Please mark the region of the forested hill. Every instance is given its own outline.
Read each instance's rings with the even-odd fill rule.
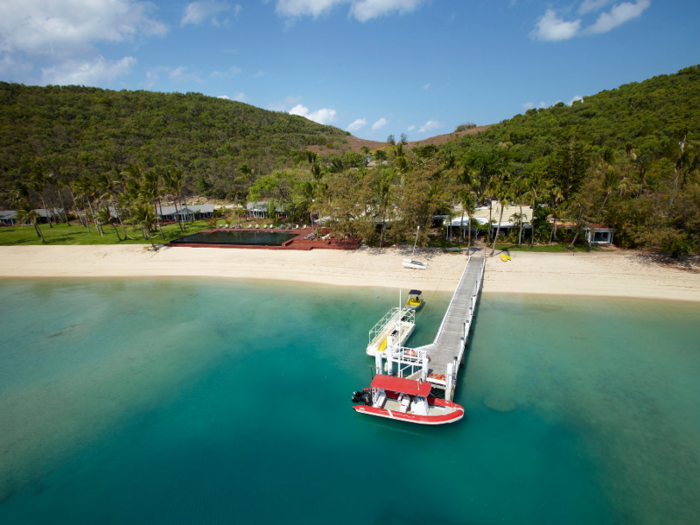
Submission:
[[[677,154],[679,140],[689,138],[700,139],[700,66],[692,66],[672,75],[663,75],[638,83],[632,83],[587,97],[582,101],[574,101],[570,107],[561,102],[547,109],[530,109],[523,115],[518,115],[475,136],[470,136],[451,144],[451,148],[464,149],[500,144],[505,145],[521,161],[528,161],[549,153],[560,143],[575,140],[595,148],[610,148],[614,150],[635,149],[637,155],[650,162],[663,156]]]
[[[75,86],[56,86],[40,87],[0,82],[0,171],[5,179],[28,174],[37,170],[58,170],[69,179],[81,175],[123,169],[131,163],[145,167],[179,166],[205,180],[224,178],[231,183],[237,175],[237,169],[244,164],[259,174],[287,166],[291,152],[312,145],[343,144],[348,134],[338,128],[320,125],[302,117],[265,110],[243,103],[191,93],[186,94],[139,91],[115,91]]]
[[[546,109],[532,109],[476,135],[463,137],[445,145],[442,152],[453,164],[465,166],[469,174],[476,174],[481,188],[488,188],[488,182],[508,174],[508,198],[519,197],[517,181],[525,181],[525,187],[540,205],[548,204],[542,211],[580,225],[603,223],[616,229],[616,242],[624,246],[652,248],[676,254],[700,247],[700,66],[692,66],[672,75],[665,75],[596,94],[568,106],[562,103]],[[487,189],[478,194],[496,196],[498,191]]]

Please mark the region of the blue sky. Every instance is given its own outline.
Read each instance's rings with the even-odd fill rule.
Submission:
[[[491,124],[532,108],[563,102],[700,63],[700,0],[582,0],[562,1],[514,0],[208,0],[193,2],[148,2],[133,0],[0,0],[0,79],[28,84],[78,84],[116,89],[142,89],[165,92],[196,92],[243,101],[259,107],[298,114],[345,129],[362,138],[383,140],[390,134],[407,133],[411,141],[451,131],[460,123]]]

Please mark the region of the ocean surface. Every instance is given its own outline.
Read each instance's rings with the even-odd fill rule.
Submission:
[[[364,416],[351,411],[351,392],[370,383],[372,361],[364,355],[368,330],[399,299],[396,291],[292,284],[182,279],[0,282],[0,524],[396,524],[699,524],[700,512],[700,304],[593,298],[486,294],[482,297],[466,367],[461,374],[455,400],[467,408],[463,421],[434,429]],[[413,344],[425,344],[433,338],[451,296],[424,290],[428,302],[420,314]]]

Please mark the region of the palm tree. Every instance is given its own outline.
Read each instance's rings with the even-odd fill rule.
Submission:
[[[312,181],[306,181],[301,184],[300,189],[301,197],[299,203],[298,201],[298,206],[302,207],[307,209],[309,214],[310,222],[313,232],[313,224],[314,226],[313,217],[313,207],[314,199],[316,195],[316,183]]]
[[[321,167],[319,164],[315,163],[311,165],[311,173],[313,178],[317,182],[321,180],[323,176],[323,172]]]
[[[524,183],[525,183],[528,190],[524,197],[532,199],[532,216],[530,221],[531,227],[531,235],[530,246],[534,248],[535,230],[535,222],[538,199],[540,193],[546,189],[546,181],[542,173],[538,170],[534,169],[527,178]]]
[[[464,239],[464,233],[463,222],[465,210],[465,199],[469,200],[473,194],[474,189],[477,184],[477,182],[474,176],[468,167],[464,166],[461,172],[457,174],[456,180],[460,188],[457,192],[458,197],[462,203],[462,214],[461,221],[462,227],[461,238]],[[471,232],[471,217],[469,217],[469,227]],[[451,159],[454,159],[453,155]]]
[[[121,243],[122,240],[119,234],[119,232],[114,222],[115,220],[110,211],[109,207],[102,207],[99,211],[97,216],[98,220],[101,225],[108,224],[112,225],[114,229],[118,239]]]
[[[92,205],[91,198],[95,196],[96,190],[94,183],[89,177],[83,176],[75,182],[76,189],[78,198],[82,198],[84,205],[86,202],[90,210],[90,215],[94,220],[95,214]],[[83,204],[84,211],[85,213],[87,226],[89,232],[89,218],[87,209]]]
[[[48,178],[42,171],[37,171],[32,174],[30,178],[30,185],[32,188],[39,196],[47,216],[47,220],[50,228],[53,228],[52,223],[52,215],[50,211],[45,202],[44,193],[48,185]]]
[[[509,174],[508,172],[504,172],[500,177],[494,177],[492,186],[493,191],[496,196],[500,206],[500,212],[497,230],[493,243],[492,251],[491,251],[490,256],[494,256],[497,241],[499,236],[504,210],[509,200],[510,195]]]
[[[155,214],[153,209],[148,202],[136,205],[134,209],[131,217],[132,218],[128,221],[136,227],[140,227],[142,232],[143,238],[149,240],[154,248],[155,248],[152,238],[149,231],[154,227],[156,220]]]
[[[178,203],[181,203],[181,196],[186,183],[183,170],[181,168],[171,167],[164,174],[164,183],[167,189],[173,196],[173,201],[175,208],[176,214],[181,231],[185,230],[184,218],[183,218],[178,210]],[[249,169],[247,164],[243,164],[238,170],[248,177],[254,170]]]
[[[374,156],[377,161],[379,161],[379,165],[381,168],[383,161],[387,161],[387,156],[386,151],[385,151],[381,149],[375,152]]]
[[[626,181],[622,179],[618,170],[606,163],[604,163],[605,171],[602,183],[602,189],[606,193],[600,208],[595,216],[596,221],[600,220],[600,216],[605,206],[610,195],[613,191],[620,190],[626,186]],[[592,240],[596,230],[594,223],[589,226],[588,248],[590,252],[592,248]]]
[[[162,207],[161,208],[161,214],[158,213],[158,207],[162,195],[162,191],[159,184],[159,174],[157,170],[150,170],[144,174],[144,181],[141,187],[141,196],[143,200],[151,204],[154,209],[154,217],[163,240],[166,240],[161,227]]]
[[[28,201],[22,201],[16,213],[16,220],[18,224],[23,224],[31,223],[35,228],[35,230],[42,243],[45,243],[45,241],[42,230],[38,227],[37,220],[39,215],[31,206]]]
[[[558,184],[554,184],[550,189],[550,193],[553,203],[553,211],[554,225],[550,239],[550,243],[556,243],[556,238],[558,226],[559,214],[559,209],[564,199],[564,191]]]
[[[471,243],[471,231],[472,217],[476,207],[476,196],[472,189],[468,188],[464,188],[457,193],[461,201],[463,210],[462,217],[462,237],[463,235],[463,220],[464,212],[466,211],[468,218],[468,248],[467,253],[470,253]]]
[[[382,219],[382,228],[380,236],[380,242],[379,247],[382,248],[386,227],[386,223],[388,207],[390,201],[392,185],[388,177],[382,177],[378,182],[376,190],[376,195],[379,206]]]

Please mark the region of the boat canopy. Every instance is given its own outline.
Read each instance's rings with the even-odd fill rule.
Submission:
[[[397,392],[404,393],[411,395],[428,396],[431,390],[431,384],[428,382],[421,382],[393,376],[383,375],[376,375],[371,383],[371,387]]]
[[[410,290],[409,295],[421,295],[422,293],[422,291],[418,290]]]

